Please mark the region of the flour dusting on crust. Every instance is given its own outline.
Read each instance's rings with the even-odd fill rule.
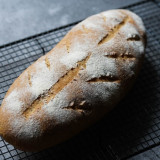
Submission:
[[[6,99],[5,97],[5,106],[7,107],[3,108],[8,110],[8,112],[9,112],[18,114],[22,109],[22,107],[24,103],[23,102],[19,100],[19,98],[21,95],[18,91],[17,89],[13,90],[7,97]]]
[[[4,116],[9,125],[7,129],[5,125],[1,124],[0,125],[7,130],[11,130],[11,133],[15,141],[22,140],[29,144],[31,139],[35,138],[39,140],[41,137],[44,125],[48,130],[56,125],[61,126],[65,125],[71,122],[75,122],[80,118],[84,118],[88,124],[87,117],[91,116],[94,112],[98,115],[101,110],[107,111],[115,106],[127,91],[133,82],[138,73],[138,68],[144,55],[145,43],[145,29],[142,20],[138,16],[131,12],[126,10],[110,10],[90,17],[75,26],[53,50],[41,58],[25,71],[22,74],[15,83],[17,87],[11,87],[2,105],[2,110],[7,111],[11,115],[9,118]],[[48,119],[53,120],[53,124],[46,124],[45,115]],[[96,104],[105,104],[99,106]],[[71,130],[68,127],[68,132]]]

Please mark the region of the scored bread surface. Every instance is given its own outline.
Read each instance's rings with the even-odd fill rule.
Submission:
[[[132,84],[138,73],[144,55],[145,43],[145,29],[141,19],[132,12],[125,10],[110,10],[90,17],[80,23],[71,29],[65,37],[48,53],[40,58],[23,72],[15,81],[11,86],[4,99],[0,108],[0,134],[4,139],[18,148],[27,151],[33,151],[40,150],[59,143],[71,137],[97,120],[115,106],[126,93]]]

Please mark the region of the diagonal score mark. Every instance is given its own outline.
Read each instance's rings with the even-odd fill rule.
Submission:
[[[114,82],[118,83],[121,81],[119,79],[115,77],[106,76],[102,76],[98,78],[93,78],[87,81],[88,82],[92,83],[97,82]]]
[[[66,40],[65,45],[66,45],[67,53],[71,52],[70,51],[70,45],[71,45],[69,41],[70,40]]]
[[[129,18],[126,14],[126,16],[122,22],[121,22],[112,29],[111,30],[111,31],[104,36],[98,43],[98,45],[101,45],[106,42],[113,38],[120,29],[123,25],[124,26],[129,19]]]
[[[89,54],[86,58],[81,61],[77,62],[77,64],[78,64],[76,68],[73,68],[70,70],[57,81],[46,93],[39,95],[39,96],[36,100],[35,99],[32,103],[23,113],[23,115],[27,118],[35,112],[40,109],[41,109],[44,104],[48,104],[62,89],[70,83],[79,72],[79,71],[81,67],[86,68],[86,64],[88,60],[90,57],[91,53],[89,53]]]
[[[90,109],[90,105],[88,105],[88,103],[84,100],[80,102],[74,102],[74,101],[69,104],[69,106],[65,107],[62,108],[64,109],[66,109],[69,110],[67,109],[77,111],[81,113],[87,112],[90,111],[91,107]]]
[[[141,39],[139,35],[137,34],[133,35],[131,37],[127,38],[127,41],[140,41]]]
[[[69,109],[77,111],[82,113],[83,112],[85,111],[81,108],[76,107],[74,106],[75,107],[71,106],[66,106],[68,107],[63,107],[63,109],[67,109],[68,110]]]
[[[47,56],[46,55],[45,62],[45,63],[48,69],[50,70],[50,62]]]
[[[110,54],[108,55],[104,55],[105,57],[118,59],[122,59],[127,60],[125,59],[130,59],[131,60],[136,58],[131,54],[119,54],[121,55],[115,54]]]
[[[28,72],[28,82],[31,87],[32,85],[30,72]]]

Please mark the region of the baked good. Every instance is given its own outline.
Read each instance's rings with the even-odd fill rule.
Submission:
[[[71,29],[65,37],[48,53],[40,58],[23,72],[15,81],[7,92],[0,108],[0,135],[7,141],[19,149],[26,151],[37,151],[57,144],[68,139],[99,119],[112,109],[122,98],[127,92],[133,83],[138,73],[144,56],[145,42],[145,29],[141,18],[129,11],[125,10],[110,10],[90,17],[80,23]]]

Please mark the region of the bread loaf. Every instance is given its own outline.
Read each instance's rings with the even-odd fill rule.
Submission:
[[[137,75],[144,56],[145,42],[145,29],[141,18],[135,14],[127,10],[110,10],[90,17],[80,23],[71,29],[65,37],[48,53],[40,58],[23,72],[15,81],[7,92],[0,108],[0,135],[7,141],[19,149],[26,151],[37,151],[57,144],[68,139],[99,119],[112,109],[122,98],[128,91]]]

